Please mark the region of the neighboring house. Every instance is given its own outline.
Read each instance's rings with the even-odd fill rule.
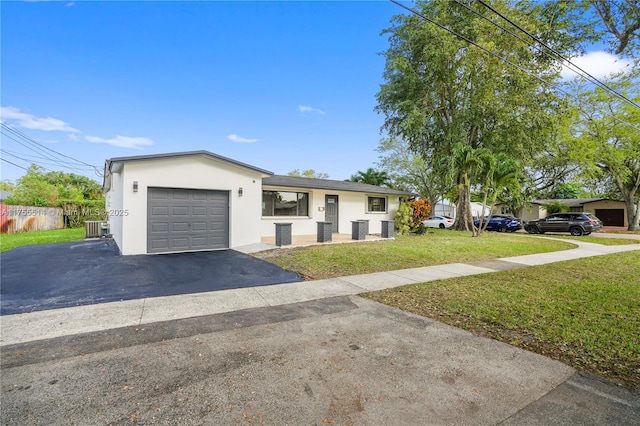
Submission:
[[[351,234],[351,221],[369,219],[369,233],[379,233],[381,228],[380,220],[392,220],[400,198],[409,193],[357,183],[285,176],[273,176],[272,172],[205,151],[187,152],[114,158],[106,160],[103,187],[105,192],[110,231],[122,254],[126,255],[191,251],[234,248],[261,242],[261,236],[275,236],[275,222],[292,223],[292,235],[316,234],[317,221],[332,221],[336,232]]]
[[[604,198],[583,198],[581,199],[544,199],[532,201],[529,207],[524,208],[521,220],[526,221],[542,218],[547,216],[547,211],[544,205],[555,202],[560,202],[569,208],[569,211],[593,213],[602,221],[604,226],[628,227],[629,222],[624,201],[617,201]]]

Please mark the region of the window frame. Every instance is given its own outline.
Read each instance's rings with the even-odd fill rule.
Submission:
[[[388,200],[388,196],[374,195],[367,195],[366,208],[366,214],[388,214],[388,208],[389,204]],[[383,200],[383,210],[372,210],[373,204],[373,199]]]
[[[262,201],[261,218],[308,218],[310,217],[309,213],[311,193],[309,192],[296,191],[276,190],[262,189]],[[296,204],[296,215],[280,215],[276,214],[275,197],[274,195],[279,193],[288,194],[292,194],[295,196]],[[272,198],[270,215],[265,215],[265,193],[271,193]],[[301,209],[300,206],[301,197],[306,201],[306,205],[304,209],[302,209],[305,214],[300,214]]]

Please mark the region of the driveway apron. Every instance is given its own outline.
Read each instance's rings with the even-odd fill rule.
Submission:
[[[121,256],[114,242],[107,240],[41,245],[20,247],[1,254],[1,299],[0,314],[4,315],[124,300],[231,289],[302,281],[296,273],[286,271],[277,266],[254,257],[231,250],[153,255]]]

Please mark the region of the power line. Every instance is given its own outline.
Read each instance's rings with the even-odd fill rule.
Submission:
[[[523,72],[530,77],[538,80],[544,84],[546,88],[555,84],[545,80],[538,76],[533,74],[523,67],[502,56],[497,53],[486,48],[476,43],[468,38],[457,32],[433,20],[411,8],[404,5],[395,0],[390,0],[390,1],[415,15],[425,20],[450,33],[472,45],[510,65]],[[628,125],[636,130],[640,131],[640,128],[619,118],[606,113],[603,114],[615,119],[620,123]],[[576,96],[556,86],[554,88],[558,91],[569,97],[579,100]],[[561,98],[552,93],[556,98],[561,99]]]
[[[65,168],[81,172],[89,167],[100,178],[102,175],[98,167],[61,153],[42,144],[14,128],[3,123],[0,123],[5,136],[37,154],[38,158],[45,159],[54,162],[56,166]],[[23,158],[24,161],[32,161]]]
[[[28,169],[24,167],[14,163],[10,161],[5,159],[6,158],[0,158],[0,160],[4,161],[15,166],[25,170],[29,170]]]
[[[569,64],[579,70],[588,80],[611,93],[620,99],[635,107],[640,109],[640,105],[639,105],[625,96],[601,81],[570,61],[570,59],[561,54],[534,35],[528,31],[482,0],[476,0],[481,4],[506,21],[516,28],[524,33],[549,51],[552,52],[555,57],[554,59],[559,59],[565,63]],[[526,43],[530,46],[535,47],[532,43]],[[489,20],[480,14],[485,19],[493,23],[493,21]],[[453,0],[457,3],[460,4],[457,0]],[[500,26],[499,27],[506,31],[508,31]],[[553,58],[553,55],[547,55]],[[523,41],[521,38],[517,37]]]

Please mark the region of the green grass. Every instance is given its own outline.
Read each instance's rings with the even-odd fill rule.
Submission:
[[[592,243],[604,245],[617,245],[636,244],[640,244],[640,240],[635,239],[615,238],[589,236],[571,237],[573,236],[559,235],[546,234],[543,236],[547,237],[560,239],[567,240],[571,240]]]
[[[46,244],[63,242],[82,241],[84,238],[84,228],[74,228],[72,229],[64,229],[45,231],[28,232],[13,234],[0,234],[0,253],[18,247],[27,245]]]
[[[545,239],[522,235],[494,233],[486,233],[480,238],[471,237],[470,233],[446,230],[435,230],[423,235],[396,236],[396,240],[366,243],[325,245],[299,249],[286,249],[257,255],[288,270],[296,271],[307,279],[320,279],[442,264],[486,260],[504,257],[547,252],[569,249],[576,246],[568,242]]]
[[[630,387],[640,388],[640,271],[639,252],[633,251],[489,274],[437,281],[364,294],[368,298],[409,312],[428,317],[557,359],[578,369],[619,381]]]

